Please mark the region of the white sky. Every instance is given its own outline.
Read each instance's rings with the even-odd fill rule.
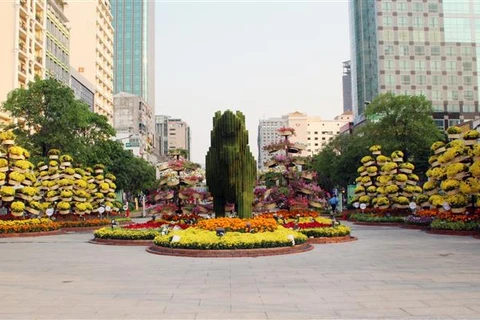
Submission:
[[[295,110],[326,119],[331,119],[342,112],[342,62],[350,59],[349,42],[348,4],[346,0],[312,1],[165,1],[156,0],[156,114],[164,114],[185,120],[191,127],[192,161],[204,164],[206,153],[210,145],[210,134],[213,114],[219,110],[240,110],[245,114],[251,152],[257,158],[257,132],[259,119],[282,116]]]

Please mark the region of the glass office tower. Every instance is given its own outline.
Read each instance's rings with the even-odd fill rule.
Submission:
[[[424,95],[431,101],[434,108],[434,119],[439,127],[447,127],[479,116],[478,108],[479,94],[478,85],[479,81],[480,35],[480,0],[380,0],[350,0],[351,56],[353,109],[356,123],[363,121],[365,105],[380,93],[391,92],[398,94]]]
[[[154,59],[154,1],[140,0],[111,0],[111,4],[113,19],[113,25],[115,33],[114,44],[114,93],[124,92],[140,96],[151,106],[155,109],[154,86],[154,72],[155,68]]]

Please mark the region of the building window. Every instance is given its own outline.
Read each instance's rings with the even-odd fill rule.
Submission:
[[[388,70],[394,70],[395,66],[395,64],[394,60],[386,60],[385,63],[385,69]]]
[[[468,86],[472,85],[472,77],[470,76],[465,76],[464,79],[464,84],[466,85],[470,85]]]
[[[436,3],[430,3],[432,4],[428,4],[428,12],[438,12],[438,4]]]
[[[448,91],[448,100],[458,100],[458,91],[456,90],[452,90]]]
[[[383,25],[386,27],[391,27],[392,25],[392,20],[393,20],[391,16],[384,16],[383,21]]]
[[[475,112],[475,106],[473,105],[463,105],[463,112]]]
[[[433,104],[432,107],[433,107],[433,111],[436,112],[442,112],[444,111],[444,107],[443,104]]]
[[[425,61],[415,61],[415,70],[418,71],[425,71],[426,69],[426,65]]]
[[[456,62],[454,61],[447,61],[446,64],[446,70],[451,72],[456,71]]]
[[[413,17],[413,27],[418,28],[423,28],[423,17]]]
[[[443,100],[442,95],[442,91],[438,90],[432,90],[432,100],[437,100],[435,101]]]
[[[442,85],[442,77],[437,75],[433,75],[435,76],[432,76],[432,85]]]
[[[410,75],[402,75],[401,78],[401,84],[404,85],[410,85]]]
[[[464,93],[464,99],[470,101],[474,100],[473,99],[473,91],[469,90],[465,90]]]
[[[462,63],[463,69],[463,71],[472,71],[472,63],[470,62],[464,62]]]
[[[417,75],[416,78],[416,84],[421,85],[425,85],[426,83],[426,76],[424,75]]]
[[[441,71],[441,61],[430,61],[430,70],[433,71]]]
[[[431,51],[431,55],[434,56],[440,56],[441,53],[440,48],[439,46],[431,46],[430,51]]]
[[[456,85],[457,83],[457,76],[448,76],[448,85]]]
[[[415,54],[418,55],[424,55],[424,47],[422,46],[415,46]]]
[[[394,86],[395,84],[395,76],[393,75],[386,75],[385,78],[385,82],[386,86]]]
[[[397,18],[397,22],[399,27],[408,27],[408,18],[404,16],[401,16]]]
[[[405,71],[411,70],[410,69],[409,60],[401,60],[399,61],[400,69],[400,70]]]
[[[384,49],[385,55],[393,55],[394,53],[394,47],[391,45],[386,45]]]
[[[407,3],[403,2],[399,3],[397,3],[397,11],[402,12],[406,12],[408,10]]]
[[[400,54],[405,56],[409,55],[409,46],[407,45],[401,45],[399,49],[400,49]],[[405,41],[408,41],[408,36],[407,37]],[[406,34],[408,35],[408,33]]]

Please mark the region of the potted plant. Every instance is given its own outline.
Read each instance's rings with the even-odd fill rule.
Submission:
[[[11,172],[9,175],[9,179],[8,183],[11,185],[20,185],[25,179],[25,175],[21,173],[17,172]]]
[[[16,135],[11,131],[4,131],[0,133],[0,140],[2,145],[7,145],[5,146],[12,145],[16,142],[15,141]]]
[[[457,126],[450,126],[446,131],[449,139],[459,139],[462,132],[462,130]]]
[[[25,159],[24,154],[25,149],[21,147],[17,146],[12,146],[8,148],[9,159],[19,160],[23,160]]]
[[[389,185],[385,187],[386,192],[391,196],[396,196],[399,190],[399,187],[396,185]]]
[[[84,203],[78,202],[76,203],[75,204],[75,214],[81,215],[85,214],[85,213],[87,209],[87,205]]]
[[[100,174],[102,174],[104,170],[105,166],[102,164],[95,164],[94,167],[95,173]]]
[[[15,189],[13,187],[9,186],[2,186],[0,189],[0,194],[2,197],[2,201],[5,202],[10,202],[14,200],[15,193]]]
[[[75,180],[74,183],[74,188],[77,189],[85,189],[89,186],[88,185],[87,181],[83,180]]]
[[[362,176],[361,182],[363,186],[367,187],[373,184],[372,183],[370,176],[364,176],[363,178]]]
[[[376,205],[378,208],[382,209],[386,209],[390,206],[390,202],[388,198],[384,196],[382,197],[377,198]]]
[[[476,130],[469,130],[463,135],[463,139],[465,140],[465,145],[472,145],[476,144],[478,139],[480,136],[480,132],[479,132]]]
[[[367,186],[366,192],[367,190],[367,195],[373,197],[375,197],[377,192],[377,187],[373,185],[368,187]]]
[[[26,172],[25,174],[24,172],[25,178],[25,180],[23,182],[24,185],[29,186],[33,185],[36,181],[37,180],[35,174],[34,174],[31,172]]]
[[[399,165],[395,162],[386,162],[381,168],[382,172],[383,172],[386,174],[392,174],[390,175],[396,174],[398,166]]]
[[[459,180],[463,179],[464,177],[468,175],[468,166],[463,163],[452,163],[454,164],[449,164],[446,168],[446,174],[448,178],[451,178]]]
[[[411,174],[414,169],[414,165],[408,162],[404,162],[399,165],[399,171],[404,173]]]
[[[25,209],[27,211],[32,214],[37,215],[38,215],[43,211],[43,207],[41,203],[37,201],[31,201]]]
[[[379,145],[374,145],[370,147],[369,150],[373,155],[380,155],[381,153],[381,149],[383,148]]]
[[[475,177],[480,177],[480,161],[475,161],[469,168],[469,172]]]
[[[465,211],[467,203],[468,203],[468,197],[461,193],[460,193],[453,195],[449,195],[446,199],[446,200],[449,204],[451,207],[451,212],[456,214],[458,213],[462,213]]]
[[[437,141],[433,143],[430,148],[431,150],[432,151],[437,155],[444,152],[446,150],[445,145],[446,144],[442,141]]]
[[[25,204],[23,202],[19,201],[13,201],[11,205],[11,214],[14,216],[18,217],[23,216],[25,208]]]
[[[26,186],[20,189],[19,190],[19,194],[22,199],[27,201],[31,201],[33,200],[33,196],[37,194],[38,191],[37,188],[33,187]]]
[[[77,201],[82,202],[86,201],[87,197],[88,197],[88,193],[84,190],[76,190],[74,193],[74,200]]]
[[[3,186],[5,184],[6,174],[4,172],[0,172],[0,186]]]
[[[61,150],[55,149],[50,149],[47,153],[47,154],[49,158],[49,159],[54,160],[55,160],[59,159],[60,151]]]
[[[51,190],[46,193],[46,201],[49,202],[53,202],[57,201],[59,197],[58,198],[58,194],[57,191],[53,190]]]
[[[419,179],[418,175],[417,175],[413,173],[409,174],[408,173],[408,177],[407,184],[414,185],[416,185],[418,183]]]
[[[396,206],[396,208],[403,209],[408,208],[409,202],[410,202],[408,198],[404,196],[399,196],[394,199]]]
[[[63,178],[58,181],[58,183],[62,189],[67,190],[72,189],[73,187],[74,181],[73,179]]]
[[[96,193],[95,193],[94,197],[97,202],[100,203],[104,202],[105,200],[103,193],[99,192],[98,192]]]
[[[375,162],[373,158],[374,157],[369,156],[365,156],[363,157],[362,157],[361,161],[363,165],[363,166],[367,167],[375,164]]]
[[[391,155],[392,161],[397,162],[401,162],[403,161],[404,153],[402,151],[398,150],[394,151],[393,151]]]
[[[408,180],[408,176],[406,174],[400,173],[395,175],[394,174],[394,178],[396,185],[400,186],[404,186],[405,185],[407,180]]]
[[[448,179],[443,181],[442,181],[440,185],[442,190],[446,192],[449,195],[453,195],[458,193],[458,189],[460,185],[460,182],[457,180],[452,179]]]
[[[66,167],[70,167],[73,160],[73,159],[70,155],[64,154],[66,155],[61,155],[59,159],[60,160],[61,166]]]
[[[70,190],[63,190],[60,192],[60,196],[62,200],[63,201],[70,201],[72,200],[73,192]]]
[[[366,170],[369,176],[376,176],[377,174],[378,168],[375,166],[368,166]]]
[[[382,166],[386,163],[392,160],[388,157],[383,155],[379,155],[376,157],[376,161],[377,165],[381,167]]]
[[[423,189],[426,193],[430,195],[434,193],[437,186],[436,187],[436,182],[434,180],[430,180],[426,182],[425,182],[423,186]]]
[[[63,215],[69,214],[70,212],[71,207],[70,202],[64,201],[62,201],[57,204],[57,209],[58,213],[62,214]]]
[[[416,199],[416,203],[422,207],[429,207],[428,196],[424,194],[420,194]]]

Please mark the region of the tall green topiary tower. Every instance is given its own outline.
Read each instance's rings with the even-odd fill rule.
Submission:
[[[239,110],[235,113],[227,109],[222,115],[222,111],[217,111],[213,119],[213,129],[211,132],[211,145],[206,156],[206,173],[207,185],[213,197],[216,217],[225,217],[225,205],[229,202],[235,204],[239,217],[244,218],[251,218],[253,198],[253,192],[256,176],[256,164],[248,145],[248,132],[245,127],[245,117]]]

